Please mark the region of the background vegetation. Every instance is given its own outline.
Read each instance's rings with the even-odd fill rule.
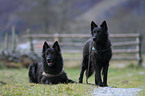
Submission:
[[[27,29],[30,28],[32,33],[82,33],[89,34],[90,32],[90,23],[93,19],[97,24],[101,24],[103,20],[106,20],[108,24],[109,32],[112,33],[135,33],[139,32],[140,33],[144,36],[144,32],[145,28],[144,26],[145,18],[144,19],[145,13],[145,1],[143,0],[108,0],[68,0],[16,0],[12,0],[14,1],[8,0],[0,0],[0,13],[1,11],[0,18],[1,18],[0,25],[0,37],[1,41],[3,41],[5,32],[9,32],[10,35],[12,26],[15,26],[18,36],[23,36],[21,35],[25,34]],[[23,41],[25,40],[21,39],[18,41]],[[143,50],[145,47],[145,45],[143,45]],[[145,38],[143,42],[144,44],[145,40]]]

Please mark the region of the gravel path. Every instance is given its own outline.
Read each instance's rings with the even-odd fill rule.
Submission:
[[[138,92],[139,92],[143,89],[137,88],[116,88],[106,87],[102,88],[104,87],[98,87],[100,88],[95,88],[93,92],[92,94],[91,92],[92,96],[136,96]]]

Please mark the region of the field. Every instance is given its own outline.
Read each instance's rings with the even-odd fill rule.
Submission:
[[[15,96],[19,95],[19,96],[23,95],[30,96],[39,96],[37,95],[44,96],[86,96],[86,95],[88,96],[92,94],[94,88],[97,88],[97,86],[93,85],[87,85],[84,79],[84,84],[67,84],[49,85],[37,84],[29,83],[27,73],[28,70],[26,68],[12,69],[2,68],[4,69],[0,69],[0,95],[3,96]],[[108,81],[108,85],[115,88],[139,88],[143,89],[137,94],[140,96],[145,96],[145,67],[139,68],[131,64],[130,63],[127,67],[123,68],[110,68],[109,72]],[[65,70],[67,73],[69,78],[74,79],[72,80],[78,81],[79,74],[80,70],[80,68],[65,68]],[[89,80],[90,83],[94,83],[94,76],[92,76]]]

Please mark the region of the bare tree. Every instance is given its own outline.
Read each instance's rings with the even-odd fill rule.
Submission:
[[[73,9],[71,9],[72,6],[70,5],[74,3],[74,1],[62,0],[54,1],[56,2],[49,0],[24,0],[22,4],[23,7],[26,8],[25,10],[17,12],[17,15],[25,21],[23,22],[27,22],[27,27],[34,27],[30,29],[35,29],[40,32],[40,31],[44,33],[62,33],[66,31],[67,26],[72,19],[72,18],[69,12]],[[28,11],[26,7],[26,6],[28,6]]]

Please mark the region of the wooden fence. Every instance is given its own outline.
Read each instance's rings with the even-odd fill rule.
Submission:
[[[113,58],[111,59],[116,60],[136,60],[138,61],[138,65],[141,65],[142,63],[141,46],[141,35],[138,33],[131,33],[129,34],[110,34],[111,41],[114,41],[112,42],[113,50]],[[54,40],[55,41],[59,41],[61,46],[81,46],[81,48],[77,49],[71,49],[69,50],[65,49],[64,48],[63,53],[82,53],[82,48],[86,40],[91,37],[89,34],[25,34],[27,35],[23,35],[23,37],[30,38],[30,37],[34,39],[39,38],[52,38],[52,43],[51,41],[48,43],[52,44]],[[80,57],[72,58],[72,57],[70,58],[65,58],[65,60],[69,60],[71,59],[75,60],[79,60],[82,58]],[[73,42],[73,41],[78,38],[79,38],[80,40]],[[61,39],[66,39],[64,38],[68,38],[68,39],[64,41]],[[85,39],[83,42],[79,42],[83,40],[80,39]],[[67,40],[70,39],[71,39],[71,41]],[[70,42],[65,42],[68,41]]]

